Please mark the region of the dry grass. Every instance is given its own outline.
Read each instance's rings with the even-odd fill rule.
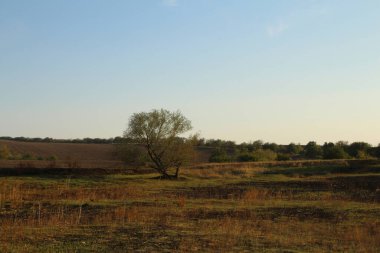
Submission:
[[[200,168],[196,167],[187,168],[183,169],[182,174],[186,176],[192,176],[206,179],[219,178],[247,178],[252,177],[267,170],[266,168],[260,167],[244,167],[228,169],[221,167],[216,166],[218,167],[211,167],[207,168],[199,167]]]
[[[364,163],[373,162],[373,160],[342,160],[305,160],[283,161],[279,161],[257,162],[242,162],[220,163],[212,163],[198,164],[194,166],[195,168],[208,169],[218,168],[223,169],[249,168],[264,167],[300,167],[307,166],[305,167],[314,166],[347,166],[353,163],[360,163],[358,164]]]
[[[357,202],[344,187],[339,193],[336,188],[315,188],[310,192],[310,187],[323,184],[328,179],[320,175],[314,178],[297,178],[267,174],[265,168],[237,168],[228,172],[224,168],[200,169],[188,169],[183,170],[185,178],[181,181],[170,181],[151,179],[152,175],[114,175],[91,177],[86,176],[60,177],[0,177],[0,252],[79,252],[84,251],[95,252],[161,252],[263,252],[294,251],[305,252],[378,252],[380,248],[380,225],[379,221],[380,207],[377,202]]]

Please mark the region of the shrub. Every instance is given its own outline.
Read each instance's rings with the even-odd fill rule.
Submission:
[[[209,159],[210,162],[231,162],[233,160],[227,153],[224,149],[218,148],[212,153]]]
[[[275,152],[278,152],[279,150],[279,145],[275,143],[270,143],[266,142],[268,143],[264,143],[262,146],[263,149],[267,149],[271,150]]]
[[[356,158],[359,159],[370,159],[374,158],[372,157],[366,152],[362,150],[361,150],[357,151],[357,153]]]
[[[371,147],[371,145],[367,143],[363,142],[354,142],[348,147],[348,151],[351,156],[357,158],[361,159],[366,157],[368,156],[368,152]]]
[[[325,143],[323,146],[323,158],[326,159],[345,159],[349,157],[349,156],[345,151],[341,145],[336,145],[333,143]]]
[[[54,161],[58,160],[57,156],[53,155],[51,156],[50,156],[47,158],[45,159],[49,161]]]
[[[252,152],[253,161],[275,161],[277,158],[277,153],[276,153],[271,150],[270,150],[259,149]]]
[[[323,154],[322,148],[316,143],[317,142],[312,141],[305,146],[304,150],[304,154],[306,158],[311,159],[318,159],[322,158]]]
[[[277,160],[280,161],[287,161],[291,160],[291,156],[287,154],[279,153],[277,156]]]
[[[239,155],[237,159],[240,162],[245,162],[254,161],[254,158],[252,154],[250,153],[243,153]]]
[[[9,160],[22,160],[22,155],[17,153],[12,153],[12,154],[9,158]]]
[[[22,155],[22,160],[33,160],[34,159],[33,155],[32,155],[28,153]]]
[[[303,151],[303,147],[299,144],[291,143],[290,144],[286,146],[286,149],[287,153],[295,155],[299,154]]]

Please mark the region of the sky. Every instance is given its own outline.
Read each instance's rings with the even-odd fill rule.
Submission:
[[[267,0],[263,1],[243,0],[0,0],[0,136],[51,137],[56,138],[113,137],[122,135],[127,126],[128,120],[133,113],[162,108],[181,111],[192,123],[194,132],[198,132],[202,137],[247,142],[259,139],[280,144],[335,141],[365,141],[377,146],[380,141],[380,0]]]

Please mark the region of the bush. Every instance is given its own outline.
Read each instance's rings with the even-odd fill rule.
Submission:
[[[279,153],[277,156],[277,160],[280,161],[287,161],[291,160],[291,156],[287,154]]]
[[[58,160],[57,156],[53,155],[51,156],[50,156],[47,158],[45,159],[48,161],[54,161]]]
[[[379,143],[378,147],[375,148],[375,156],[380,159],[380,145]]]
[[[230,157],[224,149],[216,149],[211,155],[209,159],[210,162],[231,162],[233,160],[231,156]]]
[[[299,154],[303,151],[303,147],[299,144],[291,143],[290,144],[286,146],[286,149],[287,153],[294,155],[298,155]]]
[[[22,160],[22,155],[17,153],[12,153],[12,154],[9,158],[9,160]]]
[[[305,146],[304,150],[304,154],[306,158],[311,159],[318,159],[322,158],[323,154],[322,148],[316,142],[312,141]]]
[[[325,143],[323,146],[323,158],[326,159],[344,159],[349,158],[349,156],[345,151],[342,146],[333,144],[335,143]]]
[[[26,153],[28,154],[23,154],[22,156],[22,160],[34,160],[34,159],[33,155]]]
[[[366,152],[362,150],[359,150],[357,153],[356,158],[359,159],[372,159],[373,157],[371,156]]]
[[[252,154],[250,153],[243,153],[239,155],[237,159],[240,162],[245,162],[254,161],[254,158]]]
[[[118,157],[122,160],[128,165],[135,167],[140,167],[144,166],[149,162],[149,158],[147,152],[146,152],[144,147],[140,145],[129,144],[127,143],[122,143],[124,144],[119,144],[117,147]]]
[[[276,153],[271,150],[270,150],[259,149],[252,152],[253,161],[275,161],[277,158],[277,153]]]
[[[365,158],[367,155],[368,157],[368,151],[370,150],[371,146],[370,144],[363,142],[354,142],[348,147],[348,151],[351,156],[360,159]]]

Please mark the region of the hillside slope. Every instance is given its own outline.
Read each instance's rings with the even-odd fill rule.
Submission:
[[[116,151],[114,145],[110,144],[81,144],[59,143],[48,143],[28,142],[8,141],[4,140],[0,140],[0,146],[5,145],[7,146],[12,154],[20,154],[22,155],[29,154],[35,157],[41,157],[45,158],[55,156],[60,160],[118,160],[116,155]]]
[[[13,155],[18,155],[16,154],[23,155],[28,154],[34,157],[41,157],[45,159],[54,155],[59,160],[75,160],[84,161],[82,160],[91,161],[111,161],[120,160],[117,156],[117,151],[114,144],[84,144],[62,143],[22,142],[16,141],[0,140],[0,147],[5,144]],[[197,154],[196,163],[201,163],[208,162],[212,149],[208,148],[197,148]]]

